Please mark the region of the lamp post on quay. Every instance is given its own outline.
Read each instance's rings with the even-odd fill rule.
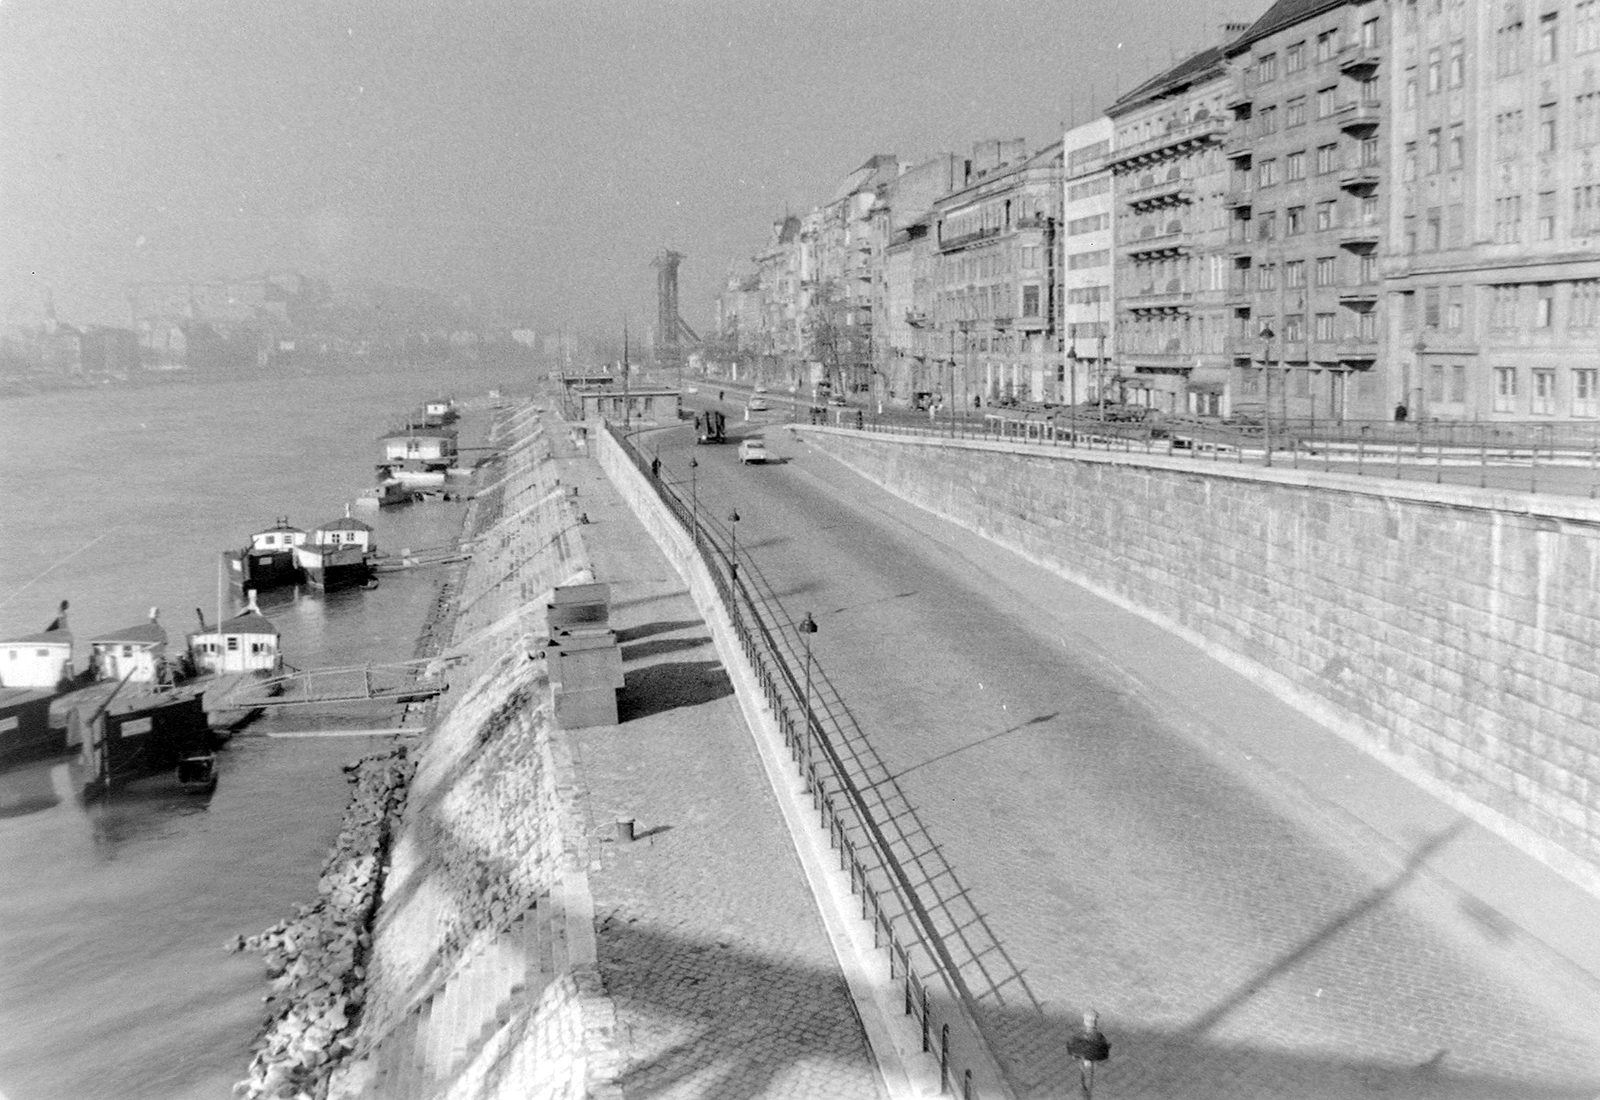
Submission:
[[[736,589],[738,564],[737,555],[737,524],[741,518],[735,509],[730,512],[727,518],[731,525],[730,530],[731,547],[730,562],[730,575],[731,583]]]
[[[696,458],[692,457],[689,464],[691,475],[691,508],[693,541],[698,547],[697,487],[697,472],[698,464]]]
[[[1110,1045],[1098,1027],[1098,1015],[1091,1010],[1084,1012],[1081,1026],[1069,1037],[1067,1045],[1069,1054],[1078,1062],[1083,1100],[1092,1100],[1093,1081],[1095,1064],[1106,1060],[1109,1056]]]
[[[812,736],[811,671],[812,656],[811,645],[811,636],[817,632],[818,628],[809,610],[797,627],[804,642],[805,654],[805,693],[804,710],[806,734],[805,745],[806,762],[809,767],[812,756]]]
[[[1076,373],[1079,363],[1079,359],[1074,345],[1069,345],[1066,355],[1066,360],[1069,382],[1069,414],[1070,436],[1071,445],[1075,447],[1076,443],[1075,421],[1076,415]]]
[[[1269,323],[1263,323],[1259,334],[1262,341],[1263,355],[1263,383],[1264,465],[1268,467],[1272,466],[1272,415],[1270,395],[1270,343],[1275,335]]]

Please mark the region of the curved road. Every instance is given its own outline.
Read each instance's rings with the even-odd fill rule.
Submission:
[[[1590,999],[1564,997],[1483,952],[1381,860],[1368,842],[1290,791],[1228,762],[1190,729],[1227,716],[1184,713],[1139,685],[1162,677],[1158,667],[1126,675],[1094,651],[1096,630],[1127,630],[1130,617],[1052,575],[890,496],[783,431],[780,411],[752,424],[728,404],[729,446],[695,446],[690,425],[644,434],[669,482],[694,483],[701,509],[720,518],[737,508],[739,548],[769,581],[793,619],[815,615],[814,654],[912,804],[1021,977],[1004,992],[984,998],[984,1021],[1019,1095],[1060,1096],[1078,1084],[1060,1049],[1079,1010],[1094,1005],[1114,1049],[1095,1086],[1100,1097],[1593,1097],[1600,1092],[1600,1020]],[[760,434],[783,463],[740,468],[735,443]],[[1218,664],[1218,681],[1237,681],[1239,707],[1259,706],[1265,695]],[[1417,838],[1417,865],[1449,837]]]

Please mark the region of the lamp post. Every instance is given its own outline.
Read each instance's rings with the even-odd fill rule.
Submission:
[[[1069,1054],[1077,1061],[1080,1069],[1080,1083],[1084,1100],[1092,1100],[1094,1069],[1096,1063],[1104,1061],[1109,1057],[1110,1044],[1098,1028],[1098,1016],[1093,1010],[1084,1012],[1081,1026],[1069,1037],[1067,1045]]]
[[[730,530],[731,549],[730,556],[730,576],[732,585],[736,588],[737,584],[737,570],[738,566],[737,553],[737,524],[741,518],[736,510],[730,512],[727,518],[731,525]]]
[[[805,741],[805,756],[808,776],[812,755],[812,712],[810,692],[811,684],[811,636],[817,632],[818,628],[809,610],[797,627],[804,643],[805,651],[805,690],[804,709],[806,736]]]
[[[1071,445],[1075,447],[1076,443],[1075,420],[1076,393],[1076,373],[1079,361],[1074,344],[1070,345],[1066,354],[1066,361],[1069,374],[1069,425]]]
[[[696,458],[691,457],[689,465],[691,473],[691,502],[692,532],[695,545],[698,546],[697,490],[697,472],[698,464]]]
[[[1264,464],[1269,467],[1272,465],[1272,421],[1270,395],[1270,343],[1275,335],[1269,323],[1264,323],[1259,332],[1263,349],[1263,397],[1264,445],[1265,449]]]

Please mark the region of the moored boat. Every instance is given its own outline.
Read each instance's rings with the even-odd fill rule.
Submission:
[[[380,479],[378,484],[370,488],[362,490],[355,502],[356,508],[371,509],[409,503],[415,499],[414,491],[399,479],[387,476],[387,467],[379,467]]]
[[[297,558],[309,584],[314,588],[326,590],[365,584],[374,578],[373,561],[377,550],[372,527],[350,516],[347,509],[346,516],[316,528],[306,542],[296,547]]]
[[[224,552],[230,581],[237,590],[262,590],[304,583],[305,577],[294,550],[306,540],[306,532],[289,524],[286,517],[279,517],[274,526],[254,533],[244,550]]]

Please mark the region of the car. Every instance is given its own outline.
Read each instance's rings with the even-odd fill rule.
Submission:
[[[764,398],[758,397],[752,397],[749,402],[747,407],[749,412],[761,412],[768,411],[770,407],[768,402]]]
[[[760,463],[764,464],[770,461],[771,457],[762,440],[756,439],[745,439],[739,444],[738,457],[741,464]]]
[[[829,397],[828,403],[832,406],[847,406],[848,402],[844,396],[839,394],[835,394]]]

